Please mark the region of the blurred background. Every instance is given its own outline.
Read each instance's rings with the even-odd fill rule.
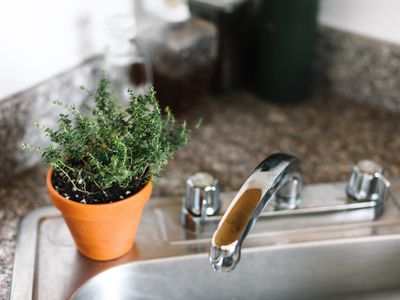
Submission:
[[[22,142],[39,145],[48,143],[41,132],[31,125],[37,120],[48,126],[57,126],[58,110],[50,104],[55,100],[83,105],[87,99],[78,87],[94,88],[104,69],[115,91],[123,101],[127,101],[126,88],[133,87],[136,94],[145,93],[154,85],[161,105],[170,107],[179,118],[194,121],[200,117],[204,119],[203,127],[193,137],[191,143],[168,165],[164,178],[160,180],[160,193],[177,192],[177,188],[189,174],[202,169],[218,175],[227,190],[238,188],[244,177],[264,156],[277,151],[292,153],[302,159],[306,182],[344,180],[353,162],[363,158],[375,159],[386,167],[391,176],[400,176],[400,162],[397,156],[400,144],[397,137],[400,106],[400,20],[397,16],[400,3],[394,0],[305,0],[301,1],[277,0],[122,0],[115,3],[108,1],[34,1],[18,0],[0,3],[0,140],[3,146],[0,150],[0,181],[7,183],[14,176],[38,164],[40,156],[19,150]]]
[[[0,60],[0,99],[4,99],[16,93],[29,88],[52,77],[75,67],[95,55],[104,54],[105,49],[110,40],[110,29],[106,22],[114,15],[131,16],[136,22],[136,26],[144,30],[138,33],[147,36],[160,21],[176,22],[187,17],[205,20],[213,24],[217,35],[219,56],[231,64],[227,66],[219,66],[219,86],[224,89],[237,86],[237,77],[246,77],[235,68],[239,54],[248,54],[241,58],[248,63],[252,62],[257,51],[274,51],[280,46],[282,52],[306,52],[305,45],[315,43],[315,29],[324,26],[396,44],[400,43],[400,20],[397,16],[400,6],[397,0],[376,1],[372,0],[351,0],[293,1],[229,0],[222,1],[202,0],[189,2],[152,0],[145,1],[133,0],[123,0],[113,3],[106,1],[63,1],[56,3],[47,0],[31,1],[19,0],[1,3],[0,12],[2,46]],[[190,5],[190,16],[182,16],[182,9],[176,7]],[[288,68],[290,62],[282,60],[274,63]],[[268,63],[268,57],[259,63]],[[286,76],[294,76],[287,71]],[[273,36],[274,31],[278,32]]]

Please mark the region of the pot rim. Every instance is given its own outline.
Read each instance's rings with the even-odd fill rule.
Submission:
[[[153,177],[151,175],[151,177],[148,183],[144,186],[139,191],[132,195],[126,198],[110,203],[88,204],[86,204],[74,201],[75,200],[68,199],[63,196],[56,191],[53,186],[51,180],[53,174],[53,170],[52,166],[50,166],[47,175],[46,180],[46,184],[48,189],[50,193],[58,196],[57,198],[66,204],[79,207],[81,208],[86,207],[98,207],[96,208],[114,206],[118,205],[122,205],[128,201],[129,201],[136,197],[141,193],[148,189],[152,184]]]

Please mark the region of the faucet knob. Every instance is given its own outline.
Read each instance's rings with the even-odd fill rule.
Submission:
[[[359,202],[364,201],[373,201],[382,202],[386,200],[390,186],[390,182],[383,176],[383,169],[381,166],[370,160],[363,160],[354,165],[350,176],[347,182],[346,188],[346,192],[349,197],[354,200]]]
[[[220,186],[218,180],[214,178],[210,173],[200,172],[189,177],[186,182],[186,191],[183,203],[182,216],[182,220],[183,226],[189,229],[194,229],[196,224],[202,221],[208,216],[212,216],[217,214],[220,208]]]

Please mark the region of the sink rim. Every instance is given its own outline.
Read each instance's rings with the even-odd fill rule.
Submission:
[[[400,240],[400,233],[393,233],[393,234],[370,236],[353,237],[336,239],[329,240],[307,241],[295,243],[281,244],[277,244],[265,246],[260,246],[248,248],[243,248],[242,253],[244,257],[248,253],[273,252],[288,249],[295,249],[319,247],[326,247],[338,245],[368,243],[368,242],[379,243],[387,241]],[[75,299],[76,296],[79,296],[79,292],[84,289],[94,281],[99,280],[102,276],[106,276],[110,273],[118,272],[122,269],[126,269],[135,268],[136,266],[151,265],[159,263],[163,263],[185,261],[192,259],[204,258],[205,264],[208,264],[208,253],[195,253],[184,255],[151,259],[138,261],[134,261],[112,267],[97,274],[89,279],[77,288],[71,295],[69,299]]]

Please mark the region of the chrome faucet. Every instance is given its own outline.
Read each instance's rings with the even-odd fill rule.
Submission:
[[[221,220],[212,238],[209,256],[210,263],[213,270],[223,272],[232,271],[240,260],[241,247],[244,240],[256,221],[264,207],[276,196],[278,207],[287,208],[291,208],[295,207],[299,200],[299,193],[302,181],[299,161],[296,157],[286,154],[273,154],[260,163],[245,182],[229,206]]]

